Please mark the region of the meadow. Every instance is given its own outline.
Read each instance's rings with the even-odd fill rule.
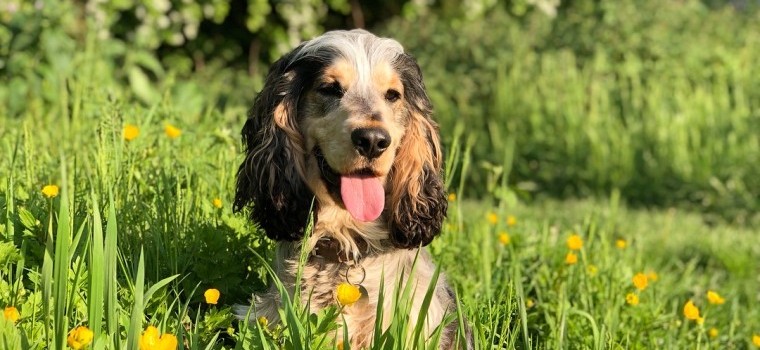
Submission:
[[[418,58],[439,120],[445,149],[449,215],[442,233],[428,248],[459,295],[461,314],[473,329],[477,349],[745,349],[760,348],[760,201],[759,84],[757,23],[726,9],[714,9],[693,0],[665,5],[643,0],[638,7],[629,3],[564,9],[554,21],[541,12],[486,11],[477,19],[445,18],[445,10],[420,18],[399,17],[375,28],[400,40]],[[31,9],[12,18],[0,9],[0,40],[0,218],[0,349],[303,349],[348,349],[336,327],[337,307],[311,316],[299,303],[285,303],[281,325],[262,319],[237,321],[231,309],[275,281],[269,272],[273,244],[241,213],[232,213],[235,173],[243,157],[239,133],[255,91],[261,88],[261,74],[214,61],[190,73],[182,69],[187,61],[171,53],[161,57],[136,44],[70,28],[69,2],[51,2],[37,19]],[[433,349],[436,343],[402,337],[417,326],[405,323],[407,291],[399,290],[394,313],[393,326],[375,336],[372,349]],[[585,11],[603,11],[603,20],[589,20]],[[704,28],[698,37],[677,28]],[[484,25],[494,28],[494,33],[481,33]]]

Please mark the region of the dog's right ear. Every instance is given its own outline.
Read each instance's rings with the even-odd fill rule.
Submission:
[[[238,171],[234,210],[239,211],[252,204],[251,219],[263,229],[269,238],[276,240],[297,240],[302,237],[309,217],[313,195],[303,180],[305,156],[303,139],[299,130],[296,115],[299,96],[303,90],[296,78],[296,71],[293,61],[301,47],[280,58],[270,69],[263,89],[256,97],[252,108],[242,131],[242,135],[246,156]]]

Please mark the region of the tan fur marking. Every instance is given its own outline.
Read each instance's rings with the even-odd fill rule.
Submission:
[[[346,60],[340,59],[325,70],[324,75],[323,81],[327,82],[334,81],[338,82],[346,89],[353,85],[357,78],[357,73],[355,68]]]
[[[302,178],[306,177],[305,173],[304,156],[306,152],[304,148],[303,139],[294,120],[288,114],[287,110],[283,104],[279,104],[275,109],[273,115],[275,124],[286,134],[289,145],[289,149],[294,153],[292,156],[296,163],[296,168],[299,174]]]
[[[392,68],[390,64],[383,64],[373,70],[373,82],[377,90],[385,93],[387,90],[392,89],[396,90],[403,94],[403,84],[397,72]]]
[[[396,155],[396,160],[394,164],[391,195],[391,206],[395,209],[406,194],[414,199],[418,198],[422,183],[421,178],[425,166],[429,167],[434,170],[440,170],[442,165],[441,153],[438,139],[437,126],[423,116],[416,114],[412,114],[409,126]],[[412,201],[412,209],[416,210],[417,201]]]

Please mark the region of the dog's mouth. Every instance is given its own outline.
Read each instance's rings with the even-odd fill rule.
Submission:
[[[354,219],[365,222],[373,221],[378,218],[384,209],[385,201],[385,191],[378,175],[371,168],[364,168],[345,174],[341,174],[337,172],[329,165],[320,148],[316,147],[313,152],[317,162],[321,177],[325,184],[331,196],[335,198],[340,198],[346,209],[351,214]]]

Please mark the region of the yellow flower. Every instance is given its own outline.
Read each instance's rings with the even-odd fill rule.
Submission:
[[[336,346],[337,350],[344,350],[344,345],[342,341],[340,341]]]
[[[501,232],[498,237],[500,242],[502,245],[506,245],[510,244],[511,240],[511,239],[510,235],[506,232]]]
[[[212,201],[213,206],[219,209],[223,208],[222,207],[222,200],[219,198],[214,198]]]
[[[41,191],[45,196],[49,198],[53,198],[57,196],[59,193],[59,187],[56,185],[45,185]]]
[[[134,125],[130,124],[128,124],[124,126],[123,131],[123,138],[127,141],[131,141],[136,138],[138,137],[140,132],[138,127]]]
[[[588,265],[586,269],[589,276],[593,277],[594,276],[598,273],[598,269],[595,265],[591,264],[589,265]]]
[[[456,200],[457,197],[455,193],[450,193],[448,196],[448,201],[452,201],[452,202]]]
[[[79,326],[72,330],[68,333],[67,342],[68,346],[76,350],[82,349],[86,347],[93,339],[94,334],[91,330],[84,326]]]
[[[259,325],[262,327],[267,327],[268,325],[268,319],[264,316],[260,316],[257,320]]]
[[[760,335],[753,335],[752,341],[753,343],[756,347],[760,347]]]
[[[709,329],[708,334],[710,338],[716,338],[719,334],[719,332],[717,328],[713,327]]]
[[[509,215],[506,221],[508,226],[511,227],[516,225],[517,224],[517,220],[515,216]]]
[[[219,290],[212,288],[211,289],[207,289],[204,293],[204,295],[206,303],[216,305],[220,296],[220,294]]]
[[[565,259],[565,263],[569,265],[572,265],[577,263],[578,259],[577,255],[572,252],[568,252]]]
[[[140,350],[176,350],[178,343],[177,339],[174,335],[166,333],[162,335],[159,334],[159,330],[153,326],[149,326],[143,333],[139,341],[139,346]]]
[[[528,298],[525,303],[526,304],[526,308],[532,308],[535,304],[534,300],[530,298]]]
[[[361,292],[359,288],[353,284],[345,283],[341,283],[336,289],[336,298],[339,304],[343,306],[348,306],[354,303],[359,300],[361,296]]]
[[[16,308],[12,306],[9,306],[4,308],[4,318],[13,322],[17,322],[20,317],[20,313],[19,312]]]
[[[637,274],[633,276],[632,281],[635,287],[639,290],[644,290],[648,285],[648,276],[642,273],[637,273]]]
[[[707,293],[707,298],[709,303],[719,305],[725,303],[725,299],[722,297],[716,292],[709,290]]]
[[[625,249],[627,246],[627,241],[626,241],[623,239],[617,239],[615,243],[616,247],[619,249]]]
[[[653,271],[649,271],[647,274],[648,279],[653,282],[656,282],[659,278],[658,274],[657,273]]]
[[[166,136],[170,138],[170,139],[174,139],[180,136],[182,132],[180,129],[170,124],[166,124],[165,128],[164,129]]]
[[[566,243],[569,249],[572,250],[579,250],[583,247],[583,242],[580,236],[576,234],[572,234],[567,240]]]
[[[683,312],[684,316],[688,319],[691,320],[697,320],[699,323],[699,319],[703,319],[700,316],[700,311],[698,307],[694,305],[694,303],[690,300],[684,305]]]
[[[628,293],[626,296],[626,303],[630,305],[635,306],[639,304],[639,296],[633,293]]]
[[[490,211],[487,215],[487,218],[490,224],[495,225],[498,221],[498,217],[495,213],[491,212]]]

